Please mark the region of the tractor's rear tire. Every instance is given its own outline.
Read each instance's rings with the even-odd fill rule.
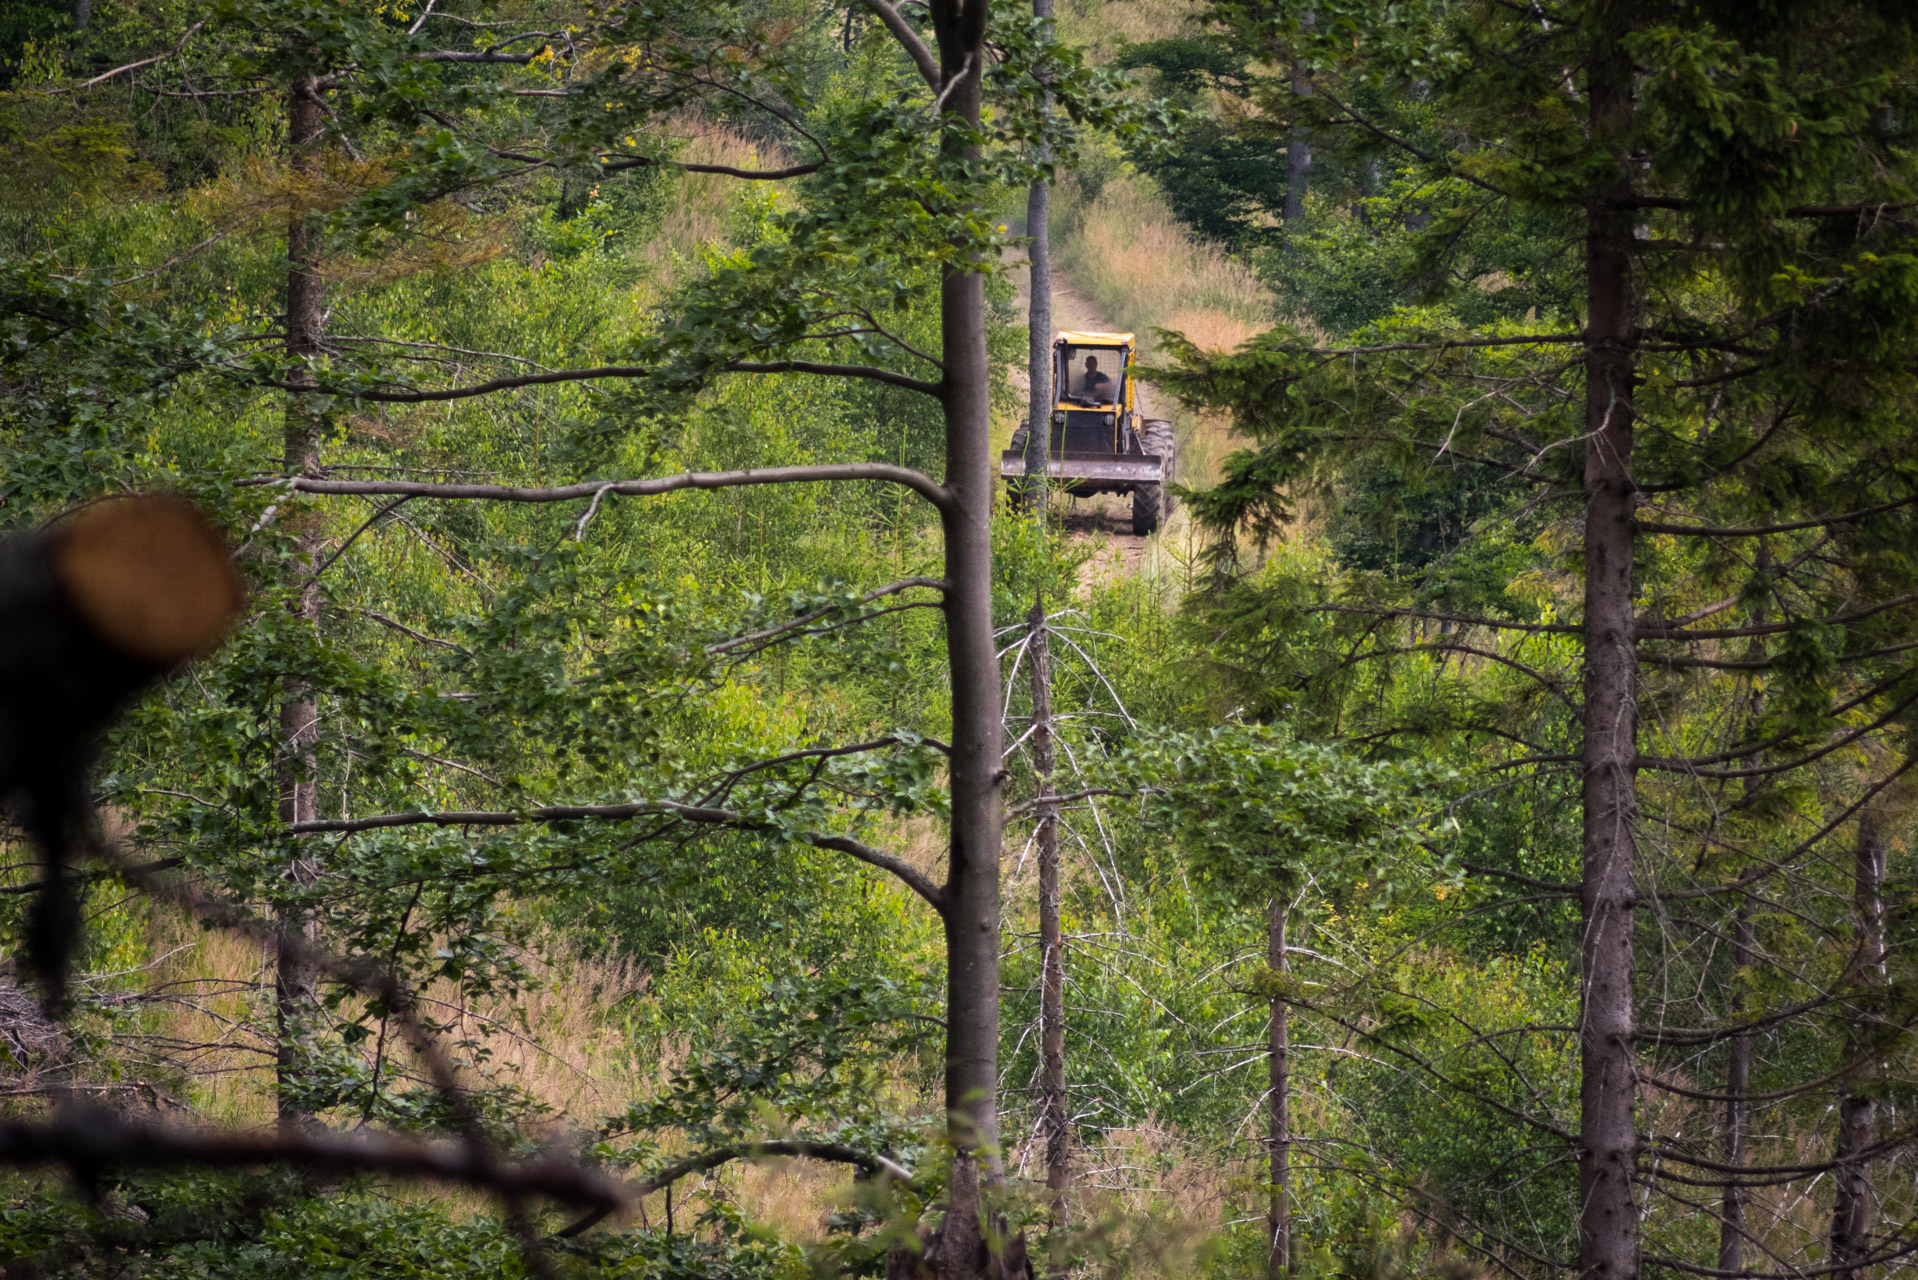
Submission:
[[[1175,504],[1172,493],[1162,483],[1150,483],[1134,486],[1132,509],[1132,528],[1135,536],[1146,536],[1156,532],[1171,513]],[[1145,419],[1140,435],[1140,440],[1146,454],[1159,456],[1163,461],[1163,473],[1168,481],[1175,475],[1176,438],[1172,422],[1160,419]]]

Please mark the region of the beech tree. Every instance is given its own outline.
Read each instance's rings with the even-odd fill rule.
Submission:
[[[432,1030],[412,992],[435,975],[510,982],[511,965],[487,936],[496,903],[715,830],[831,850],[893,875],[938,916],[945,937],[944,1082],[949,1168],[906,1171],[888,1153],[806,1138],[789,1150],[941,1186],[914,1272],[975,1276],[1000,1265],[986,1189],[998,1176],[997,1078],[1003,744],[993,612],[991,403],[999,375],[988,347],[986,285],[1007,240],[992,212],[1089,124],[1135,130],[1144,116],[1021,13],[990,21],[985,0],[947,0],[910,10],[871,0],[860,10],[695,5],[390,10],[324,0],[288,4],[231,0],[181,17],[153,52],[60,92],[126,91],[228,107],[262,98],[283,103],[285,168],[233,202],[283,211],[285,306],[279,317],[182,321],[44,263],[11,264],[9,377],[37,389],[13,423],[19,443],[87,437],[94,473],[12,472],[18,500],[55,506],[124,471],[104,413],[164,396],[284,397],[284,455],[265,473],[253,458],[189,486],[228,520],[256,582],[258,610],[194,730],[273,703],[271,802],[245,770],[222,769],[224,799],[140,807],[140,843],[172,847],[238,898],[264,898],[278,912],[279,1099],[293,1152],[300,1128],[348,1103],[381,1115],[381,1054],[368,1081],[338,1056],[399,1023]],[[394,334],[328,333],[327,278],[337,262],[457,254],[492,198],[554,174],[580,187],[660,167],[798,188],[752,245],[688,286],[612,360],[559,369]],[[581,548],[621,501],[658,495],[793,484],[895,485],[937,514],[940,571],[798,602],[789,614],[748,618],[693,646],[658,605],[567,613],[558,599],[610,587],[580,569]],[[951,707],[949,741],[906,729],[861,743],[811,743],[700,767],[664,752],[648,725],[741,656],[913,608],[938,611]],[[782,374],[851,381],[923,398],[937,419],[943,474],[867,459],[652,476],[612,473],[720,378]],[[324,575],[371,529],[455,503],[549,511],[517,584],[442,636],[359,605],[330,601]],[[583,385],[617,389],[613,445],[588,439],[515,481],[420,478],[408,459],[369,468],[332,445],[350,416]],[[740,119],[793,161],[752,167],[680,159],[672,128],[701,109]],[[948,830],[943,883],[869,841],[871,820],[884,814],[932,813]],[[407,646],[416,682],[380,677],[350,653],[370,624]],[[458,769],[460,806],[408,802],[410,758]],[[737,1133],[644,1185],[775,1148]],[[346,981],[326,951],[380,957],[401,976],[385,985]],[[535,724],[542,746],[513,760],[490,725]],[[834,83],[817,65],[857,37],[864,66]],[[233,227],[161,269],[188,268]],[[355,500],[376,504],[367,519],[333,514]]]

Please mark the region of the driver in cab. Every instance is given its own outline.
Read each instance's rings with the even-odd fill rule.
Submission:
[[[1088,355],[1085,359],[1085,364],[1081,379],[1081,396],[1092,403],[1110,403],[1112,399],[1112,379],[1098,368],[1098,362],[1095,356]]]

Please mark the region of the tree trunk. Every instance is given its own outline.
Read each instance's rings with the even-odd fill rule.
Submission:
[[[1270,1196],[1268,1210],[1268,1251],[1267,1273],[1269,1280],[1281,1280],[1290,1273],[1293,1253],[1290,1197],[1289,1054],[1289,1005],[1283,998],[1274,994],[1269,1003],[1268,1038],[1268,1148],[1270,1164]],[[1287,906],[1283,898],[1275,896],[1268,903],[1268,967],[1276,976],[1287,973]]]
[[[1029,238],[1029,401],[1025,455],[1025,501],[1031,504],[1040,528],[1044,528],[1049,477],[1050,414],[1055,401],[1052,394],[1052,318],[1049,237],[1050,190],[1048,181],[1041,179],[1029,184],[1026,234]],[[1052,18],[1052,0],[1033,0],[1033,17],[1044,20]],[[1047,96],[1042,89],[1041,113],[1048,109]]]
[[[1056,806],[1041,804],[1035,833],[1038,861],[1041,965],[1041,1130],[1045,1136],[1046,1181],[1054,1231],[1065,1224],[1070,1180],[1070,1139],[1065,1080],[1063,987],[1064,953],[1060,906],[1060,862]],[[1046,526],[1049,479],[1050,416],[1053,402],[1051,275],[1049,245],[1050,182],[1042,178],[1029,185],[1027,219],[1029,245],[1029,410],[1026,446],[1026,499],[1042,532]],[[1036,599],[1030,618],[1030,657],[1034,724],[1033,753],[1037,786],[1041,795],[1054,794],[1055,753],[1052,733],[1049,641],[1042,598]],[[1053,18],[1053,0],[1033,0],[1033,17],[1042,22]],[[1041,112],[1050,105],[1042,88]]]
[[[1750,1083],[1751,1039],[1748,1031],[1735,1033],[1727,1047],[1725,1133],[1725,1162],[1735,1168],[1743,1165],[1747,1152],[1750,1108],[1747,1098]],[[1755,931],[1750,900],[1741,898],[1734,916],[1731,960],[1734,970],[1731,986],[1730,1015],[1735,1024],[1749,1013],[1749,970],[1755,959]],[[1745,1189],[1732,1173],[1724,1186],[1721,1202],[1719,1270],[1733,1273],[1743,1269]],[[1744,724],[1739,732],[1748,738],[1754,735],[1761,721],[1765,698],[1762,683],[1754,681],[1748,689]],[[1754,577],[1769,580],[1772,570],[1770,539],[1758,537],[1753,561]],[[1752,636],[1746,651],[1747,661],[1763,662],[1768,648],[1765,636]],[[1746,779],[1745,798],[1751,803],[1769,783],[1763,776]],[[1762,626],[1769,621],[1769,609],[1763,600],[1753,612],[1753,626]],[[1763,752],[1756,752],[1744,759],[1753,767],[1762,762]]]
[[[1304,215],[1304,204],[1308,189],[1311,163],[1310,132],[1306,126],[1295,123],[1287,138],[1287,186],[1283,209],[1284,220],[1290,226]],[[1297,98],[1309,98],[1314,95],[1310,78],[1295,73],[1292,79],[1292,91]],[[1300,22],[1308,32],[1313,28],[1315,15],[1308,10]]]
[[[995,479],[990,450],[990,365],[985,339],[984,274],[949,266],[940,284],[947,487],[954,499],[942,513],[945,554],[947,651],[952,684],[950,871],[944,910],[948,979],[945,1091],[953,1164],[948,1185],[945,1223],[926,1261],[938,1274],[980,1276],[988,1267],[981,1181],[998,1178],[997,1075],[1003,755],[999,670],[993,638],[991,518]],[[976,130],[979,122],[986,14],[984,0],[944,0],[931,6],[946,111]],[[943,144],[950,158],[976,164],[981,153],[965,132],[948,129]]]
[[[306,362],[319,359],[323,343],[324,283],[320,273],[321,231],[296,200],[289,216],[285,328],[287,354],[295,362],[288,377],[295,386],[316,386],[316,378]],[[278,816],[285,825],[317,818],[317,702],[307,682],[290,676],[283,679],[280,713],[282,748],[278,784]],[[291,1097],[310,1038],[308,1024],[317,1010],[317,974],[284,942],[276,957],[275,1006],[278,1041],[276,1080],[282,1126],[304,1122]],[[324,125],[316,84],[310,76],[290,89],[288,111],[289,168],[302,180],[317,173],[318,145]],[[283,425],[284,469],[289,476],[317,470],[322,423],[300,390],[288,392]],[[309,626],[317,626],[320,612],[319,584],[315,575],[320,549],[317,527],[301,526],[295,572],[301,579],[293,610]],[[287,938],[311,936],[311,925],[303,916],[296,915],[280,922]],[[314,869],[302,859],[289,866],[289,877],[309,883]]]
[[[1631,225],[1617,201],[1629,192],[1624,149],[1632,115],[1630,58],[1621,47],[1622,9],[1615,3],[1604,7],[1589,70],[1589,106],[1593,141],[1618,155],[1619,179],[1588,206],[1586,379],[1585,558],[1582,790],[1583,845],[1580,1050],[1580,1271],[1585,1280],[1633,1280],[1638,1268],[1638,1233],[1633,1191],[1636,1153],[1633,979],[1636,729],[1637,720],[1633,593],[1633,395]]]
[[[1871,1249],[1871,1229],[1875,1218],[1869,1159],[1862,1155],[1876,1140],[1880,1112],[1875,1095],[1854,1077],[1840,1098],[1838,1132],[1834,1152],[1835,1199],[1830,1235],[1830,1259],[1834,1280],[1861,1280]],[[1886,949],[1883,928],[1882,886],[1885,867],[1885,847],[1870,806],[1861,813],[1854,861],[1853,952],[1850,984],[1865,1006],[1849,1010],[1846,1054],[1852,1060],[1872,1052],[1876,1020],[1881,1014],[1870,996],[1883,981]],[[1868,1066],[1858,1068],[1858,1076],[1868,1077],[1873,1073]]]
[[[87,30],[90,24],[92,5],[92,0],[73,0],[72,11],[73,24],[75,32],[83,32]]]
[[[1041,1131],[1045,1137],[1046,1180],[1055,1230],[1064,1223],[1070,1182],[1069,1132],[1065,1075],[1063,986],[1065,965],[1060,905],[1060,859],[1056,806],[1040,804],[1035,838],[1038,858],[1041,971]],[[1029,615],[1029,646],[1034,723],[1032,745],[1036,782],[1040,795],[1054,794],[1055,754],[1052,733],[1049,645],[1043,603],[1038,600]]]
[[[1748,1135],[1751,1052],[1750,1034],[1742,1031],[1733,1036],[1729,1044],[1725,1084],[1726,1101],[1724,1161],[1727,1165],[1742,1166],[1746,1157]],[[1730,1174],[1722,1195],[1718,1270],[1735,1273],[1743,1269],[1745,1189]],[[1730,1012],[1734,1020],[1742,1019],[1747,1013],[1745,973],[1753,961],[1754,930],[1749,903],[1739,905],[1733,931],[1734,993]]]

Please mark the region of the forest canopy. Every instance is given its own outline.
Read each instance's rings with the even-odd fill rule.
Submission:
[[[402,0],[0,0],[0,1094],[0,1264],[9,1276],[1058,1277],[1893,1277],[1918,1257],[1912,765],[1918,609],[1918,13],[1884,0],[1509,3],[1505,0]],[[1050,384],[1055,333],[1104,344],[1111,468],[1094,473]]]

